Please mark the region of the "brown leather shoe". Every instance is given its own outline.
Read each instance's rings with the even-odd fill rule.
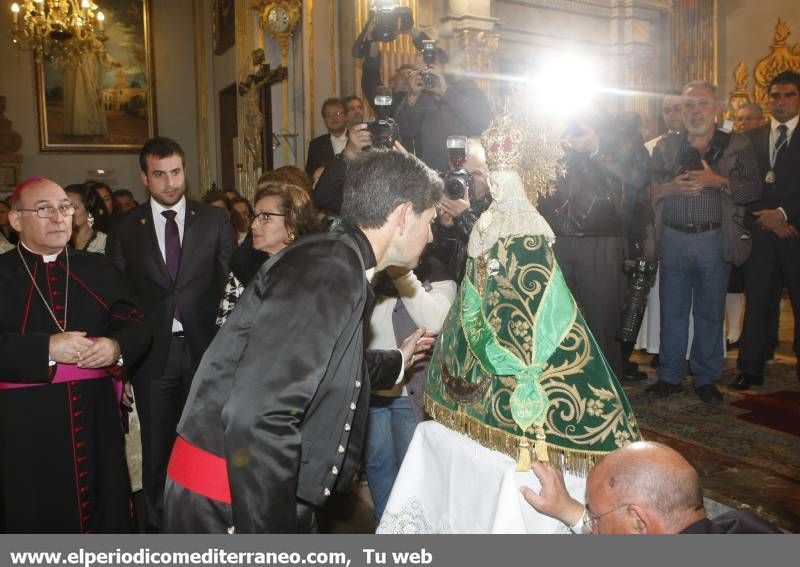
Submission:
[[[672,394],[677,394],[681,392],[682,388],[681,384],[671,384],[660,380],[645,389],[645,393],[656,398],[666,398]]]

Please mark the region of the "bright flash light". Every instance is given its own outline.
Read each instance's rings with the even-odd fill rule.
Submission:
[[[597,64],[590,59],[572,54],[563,54],[550,57],[544,60],[532,77],[530,84],[533,96],[532,103],[536,105],[539,111],[564,117],[577,114],[586,109],[593,99],[599,88],[597,73]]]

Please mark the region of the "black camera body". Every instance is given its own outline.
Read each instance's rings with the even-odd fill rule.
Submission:
[[[475,182],[474,176],[469,172],[462,168],[448,171],[443,177],[444,182],[443,191],[446,196],[453,200],[463,199],[468,194],[471,200],[474,196]]]
[[[647,303],[647,298],[649,291],[654,284],[658,268],[658,260],[653,258],[641,257],[636,259],[626,259],[623,263],[623,272],[628,275],[628,280],[620,326],[615,337],[622,342],[636,342]]]
[[[367,128],[372,137],[372,143],[370,147],[380,149],[393,149],[395,141],[399,139],[399,125],[393,118],[379,118],[375,120],[367,122]]]
[[[398,34],[410,32],[413,26],[413,15],[410,7],[405,7],[399,6],[396,1],[376,0],[370,12],[370,16],[374,21],[375,24],[372,35],[375,40],[381,42],[390,42],[394,40]]]
[[[431,90],[437,87],[439,80],[437,76],[429,70],[436,61],[436,40],[424,40],[421,52],[423,60],[426,66],[426,69],[422,71],[421,76],[424,88],[428,90]]]

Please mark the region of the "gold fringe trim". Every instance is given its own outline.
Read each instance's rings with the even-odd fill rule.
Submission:
[[[470,416],[463,410],[453,410],[444,406],[425,396],[425,410],[434,420],[451,429],[464,434],[485,447],[504,453],[516,461],[522,458],[520,454],[527,443],[526,453],[530,454],[528,437],[513,434],[497,428],[489,426]],[[546,456],[550,464],[562,471],[585,479],[591,470],[609,451],[587,451],[565,448],[537,439],[534,446],[537,455]]]
[[[531,460],[530,447],[527,438],[523,437],[519,445],[519,449],[518,454],[516,470],[518,472],[524,472],[530,469],[532,464]]]

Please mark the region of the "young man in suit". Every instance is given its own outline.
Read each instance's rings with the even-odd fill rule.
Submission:
[[[131,284],[154,334],[153,344],[145,360],[134,370],[133,383],[142,424],[143,478],[146,502],[148,531],[160,530],[163,493],[168,457],[175,439],[175,430],[186,399],[195,369],[216,331],[215,320],[218,303],[223,291],[233,247],[231,226],[221,209],[189,200],[185,196],[185,159],[180,144],[168,138],[158,137],[147,141],[140,153],[141,178],[149,193],[150,200],[121,218],[109,239],[107,254]]]
[[[305,172],[312,176],[317,169],[343,151],[347,143],[347,109],[343,101],[337,98],[330,98],[324,101],[321,113],[328,132],[311,140],[309,144]]]
[[[771,80],[769,94],[772,117],[768,123],[747,133],[753,145],[764,185],[763,196],[750,206],[748,218],[752,232],[752,251],[744,266],[746,299],[745,320],[740,346],[741,374],[731,387],[740,390],[747,390],[751,387],[763,384],[763,367],[768,355],[768,346],[764,343],[768,334],[770,305],[777,301],[782,287],[778,282],[782,279],[789,291],[796,321],[800,315],[800,264],[797,260],[800,255],[800,134],[798,128],[800,109],[800,73],[787,71],[777,75]],[[795,333],[795,351],[800,346]]]

